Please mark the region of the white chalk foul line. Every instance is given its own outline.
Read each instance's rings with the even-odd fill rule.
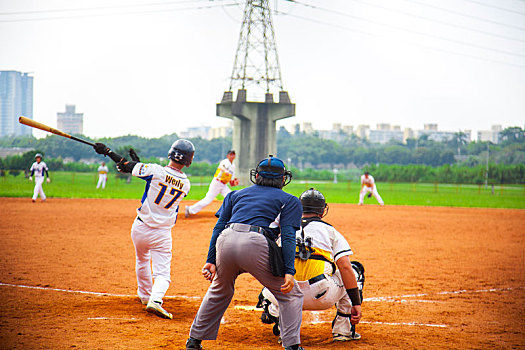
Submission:
[[[61,289],[57,288],[46,287],[36,286],[32,286],[13,284],[4,283],[0,282],[0,286],[8,286],[13,287],[30,289],[51,291],[71,293],[78,294],[82,294],[98,296],[106,296],[128,298],[137,298],[137,295],[122,294],[118,294],[103,292],[96,292],[76,290]],[[177,298],[195,300],[200,300],[200,297],[180,295],[175,295],[173,296],[164,296],[164,298],[176,299]]]
[[[434,295],[454,295],[468,293],[479,293],[498,292],[502,292],[523,289],[525,289],[525,287],[510,287],[508,288],[497,288],[474,290],[467,290],[447,291],[432,293],[422,293],[402,295],[398,296],[376,297],[364,298],[363,301],[372,302],[401,302],[405,301],[404,298],[409,298],[426,297]],[[419,300],[419,302],[433,302],[431,301],[427,301]]]
[[[140,318],[132,318],[134,317],[129,318],[125,318],[107,317],[91,317],[86,319],[91,320],[118,320],[133,321],[140,320]]]

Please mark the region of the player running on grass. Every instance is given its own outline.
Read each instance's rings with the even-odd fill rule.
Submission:
[[[135,152],[130,149],[131,162],[114,152],[101,143],[96,143],[94,147],[96,152],[108,156],[117,163],[117,168],[120,172],[129,173],[146,181],[146,186],[141,207],[137,209],[137,216],[131,228],[131,235],[136,254],[136,271],[138,287],[137,293],[142,303],[146,305],[147,311],[163,318],[172,319],[172,314],[166,311],[162,306],[164,296],[170,284],[170,271],[172,255],[172,243],[171,230],[175,223],[177,218],[179,203],[188,193],[190,189],[190,182],[182,169],[191,165],[195,149],[192,143],[187,140],[181,139],[174,142],[168,154],[169,164],[165,166],[141,163]]]
[[[185,206],[185,217],[188,217],[199,212],[208,205],[221,193],[224,197],[232,190],[227,186],[228,182],[232,186],[237,186],[239,183],[237,178],[235,178],[235,165],[233,164],[236,154],[234,150],[230,150],[227,154],[226,158],[221,161],[209,186],[208,192],[202,200],[190,206]]]

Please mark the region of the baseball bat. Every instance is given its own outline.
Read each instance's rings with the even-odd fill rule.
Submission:
[[[77,141],[91,146],[95,146],[95,144],[86,140],[70,135],[64,132],[57,129],[52,128],[46,125],[25,117],[21,116],[19,118],[19,123],[51,133]]]

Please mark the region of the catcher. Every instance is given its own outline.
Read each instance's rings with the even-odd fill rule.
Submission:
[[[229,150],[225,159],[220,162],[219,165],[209,186],[208,192],[204,198],[198,202],[190,206],[185,206],[185,217],[196,214],[209,204],[221,193],[224,197],[232,190],[227,186],[228,182],[232,186],[237,186],[239,182],[235,175],[235,165],[233,164],[236,154],[234,150]]]
[[[296,233],[295,278],[300,289],[304,295],[303,310],[324,310],[336,305],[337,313],[332,323],[333,341],[347,341],[360,339],[361,335],[355,332],[355,325],[361,320],[361,309],[362,291],[364,283],[364,267],[359,262],[350,261],[349,257],[353,253],[347,241],[335,228],[322,220],[328,209],[325,199],[322,193],[312,188],[302,193],[300,200],[303,207],[302,229]],[[266,288],[262,289],[257,307],[265,309],[260,317],[262,322],[268,324],[275,323],[273,332],[277,337],[280,333],[279,324],[279,305],[273,294]]]

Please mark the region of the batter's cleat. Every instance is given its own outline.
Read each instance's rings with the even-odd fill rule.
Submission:
[[[146,311],[150,313],[154,314],[162,318],[169,319],[173,319],[173,318],[172,314],[163,309],[161,304],[162,303],[151,300],[147,303]]]
[[[289,346],[284,349],[286,350],[306,350],[298,344],[295,345]]]
[[[190,215],[189,208],[187,205],[185,208],[185,218],[188,218]]]
[[[348,335],[337,334],[333,334],[333,341],[336,342],[343,342],[348,341],[357,340],[361,339],[361,335],[359,333],[356,333]]]
[[[32,199],[32,202],[35,203],[37,201],[34,199]]]
[[[186,346],[186,350],[201,350],[202,348],[201,344],[201,340],[199,340],[191,337],[187,339]]]

